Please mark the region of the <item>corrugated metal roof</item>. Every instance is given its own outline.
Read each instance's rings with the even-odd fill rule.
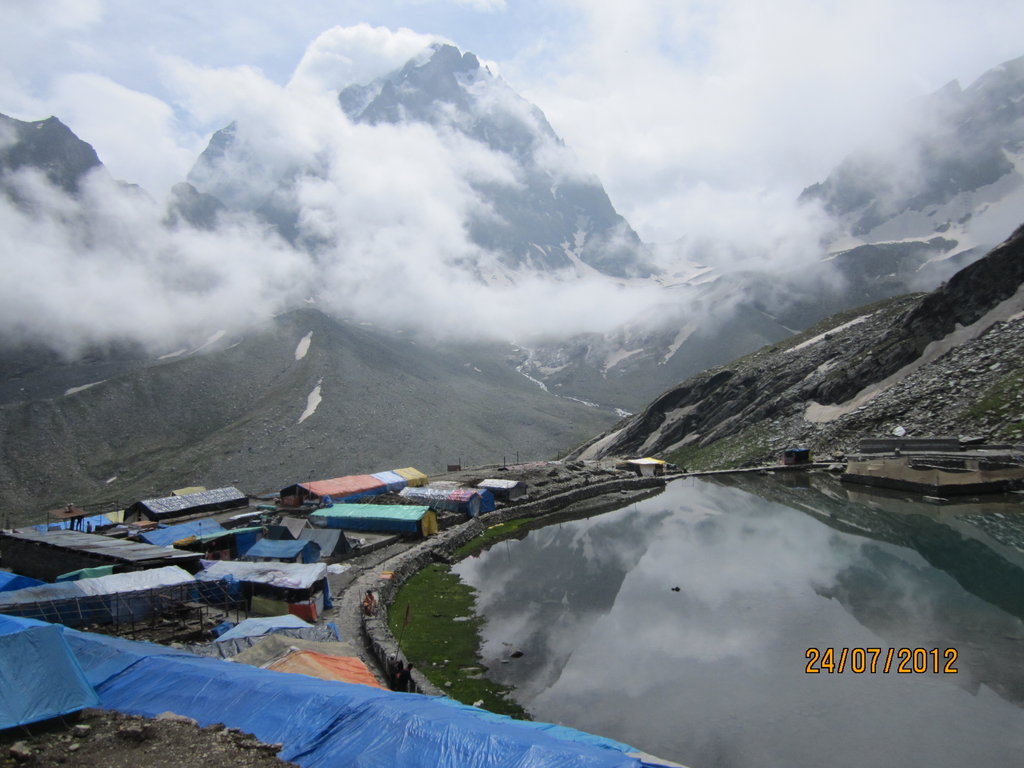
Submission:
[[[248,497],[232,486],[182,495],[143,500],[136,502],[158,516],[184,512],[189,509],[223,505],[227,507],[233,505],[241,506],[248,502]]]
[[[86,552],[100,556],[133,563],[171,559],[193,559],[198,556],[194,553],[185,552],[171,548],[113,538],[106,536],[66,530],[44,532],[32,531],[23,531],[19,533],[5,533],[0,536],[7,537],[54,547]]]

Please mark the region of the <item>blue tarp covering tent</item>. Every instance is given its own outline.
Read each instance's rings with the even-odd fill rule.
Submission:
[[[65,640],[62,629],[55,625],[0,615],[0,730],[50,719],[99,705],[99,698]]]
[[[385,486],[387,491],[396,493],[400,491],[408,485],[408,481],[398,473],[393,471],[383,471],[385,472],[373,473],[371,476],[381,481]]]
[[[250,547],[245,553],[244,557],[248,560],[279,560],[285,562],[315,563],[320,559],[320,545],[313,541],[286,539],[276,540],[263,538]]]
[[[43,585],[45,582],[35,579],[17,574],[4,571],[0,571],[0,592],[10,591],[14,591],[30,587]]]
[[[250,618],[243,621],[216,639],[218,643],[244,637],[259,636],[271,633],[278,629],[308,628],[314,626],[294,615],[288,614],[282,616]]]
[[[200,538],[208,535],[225,533],[225,529],[220,523],[212,519],[204,519],[158,528],[139,534],[142,539],[148,543],[159,546],[172,546],[174,542],[192,537]]]
[[[657,765],[628,754],[629,746],[557,725],[516,721],[445,699],[399,693],[363,686],[276,672],[193,655],[160,646],[70,630],[63,632],[90,682],[99,694],[101,707],[151,718],[167,710],[196,719],[201,726],[220,723],[249,732],[265,743],[282,743],[280,757],[306,768],[396,766],[407,768],[473,768],[477,766],[514,766],[518,768],[637,768]]]

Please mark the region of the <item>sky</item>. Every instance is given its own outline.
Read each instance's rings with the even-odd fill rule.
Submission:
[[[891,131],[905,106],[957,78],[963,86],[996,64],[1023,55],[1024,4],[992,0],[846,0],[708,1],[636,0],[630,3],[577,0],[295,0],[208,0],[202,3],[122,0],[4,0],[0,5],[0,112],[27,121],[55,115],[94,147],[114,178],[139,184],[159,201],[184,178],[214,131],[240,116],[276,113],[299,143],[323,140],[309,124],[324,115],[325,104],[302,95],[332,93],[351,82],[366,82],[397,67],[432,41],[443,40],[475,53],[521,95],[539,106],[583,166],[599,176],[615,205],[646,243],[670,242],[685,236],[752,238],[768,231],[776,242],[812,235],[813,226],[795,216],[793,202],[801,189],[823,179],[845,154]],[[262,244],[253,259],[268,268],[249,290],[270,298],[280,274],[281,244]],[[229,280],[227,272],[205,262],[221,245],[168,243],[201,273]],[[361,137],[340,127],[337,151],[356,158]],[[413,158],[410,135],[392,138]],[[27,281],[39,276],[33,265],[21,264]],[[167,298],[166,317],[178,314],[173,295]],[[138,216],[118,231],[144,228]],[[53,248],[71,248],[66,236],[57,236]],[[460,195],[456,179],[441,191]],[[419,199],[433,191],[414,182]],[[246,243],[244,226],[232,235]],[[223,252],[247,250],[236,242]],[[24,221],[8,224],[27,233]]]

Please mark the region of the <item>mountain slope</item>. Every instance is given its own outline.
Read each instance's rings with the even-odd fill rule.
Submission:
[[[885,434],[901,426],[912,436],[956,433],[977,435],[999,441],[1024,439],[1024,298],[1024,230],[1022,226],[1006,242],[929,294],[905,296],[834,317],[799,336],[729,364],[705,371],[661,395],[638,415],[574,453],[584,457],[658,453],[690,465],[755,464],[777,460],[782,447],[801,443],[823,456],[852,449],[861,437]]]
[[[28,512],[73,502],[118,505],[190,484],[213,486],[233,484],[251,493],[273,491],[297,481],[413,465],[432,473],[460,460],[476,464],[547,458],[611,423],[615,415],[548,394],[515,371],[505,353],[493,348],[451,345],[431,347],[394,334],[332,319],[312,309],[281,316],[273,329],[237,340],[217,339],[203,353],[160,361],[63,396],[0,407],[0,433],[5,435],[0,463],[0,502]]]

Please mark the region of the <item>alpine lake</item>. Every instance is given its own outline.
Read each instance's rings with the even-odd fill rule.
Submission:
[[[513,688],[513,697],[537,720],[559,723],[615,739],[690,768],[796,766],[1019,766],[1024,762],[1024,499],[1014,494],[943,504],[924,503],[919,497],[844,484],[824,473],[786,472],[672,480],[663,493],[617,510],[529,530],[457,563],[451,570],[476,591],[476,613],[482,617],[482,661],[490,678]]]

